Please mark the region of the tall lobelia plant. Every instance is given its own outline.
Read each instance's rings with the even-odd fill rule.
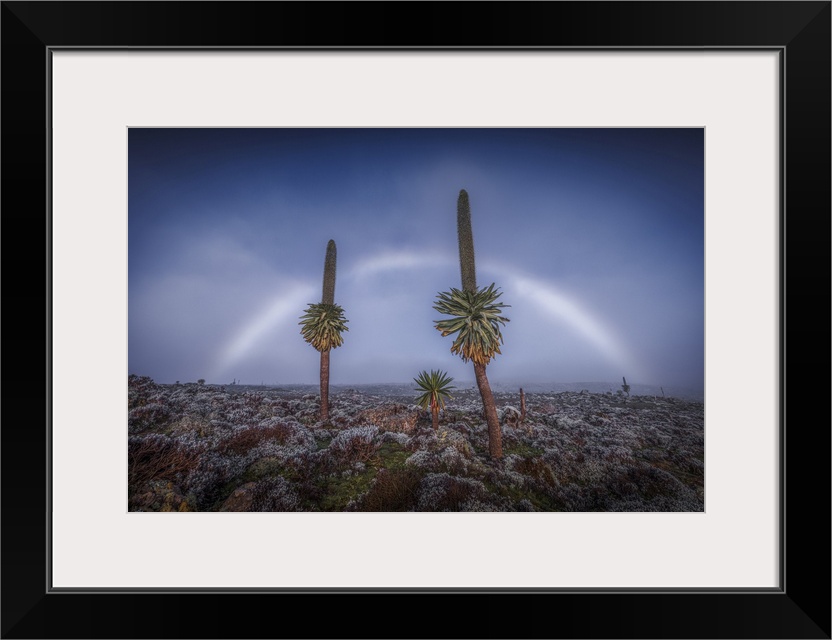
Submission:
[[[330,350],[342,346],[343,340],[342,332],[348,331],[343,309],[334,302],[336,271],[336,246],[334,240],[330,239],[327,245],[324,268],[322,298],[320,303],[310,303],[299,322],[304,339],[320,352],[320,387],[321,405],[320,418],[322,422],[328,420],[329,410],[329,392]]]
[[[502,294],[493,284],[483,288],[477,288],[472,227],[468,193],[464,189],[459,192],[457,207],[457,219],[462,289],[451,288],[448,292],[439,292],[434,309],[451,318],[435,321],[436,328],[444,336],[457,334],[450,350],[462,358],[464,362],[472,361],[476,380],[482,400],[489,432],[489,454],[494,459],[502,458],[502,438],[494,397],[486,373],[486,366],[495,355],[500,353],[500,346],[503,342],[501,327],[510,320],[502,314],[502,308],[509,306],[496,301]]]

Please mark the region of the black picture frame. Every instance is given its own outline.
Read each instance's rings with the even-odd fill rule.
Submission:
[[[279,637],[337,638],[444,637],[563,638],[830,638],[830,377],[830,2],[377,2],[2,2],[2,300],[3,304],[2,427],[0,432],[2,535],[2,638],[232,638]],[[55,593],[48,580],[50,386],[61,382],[50,380],[49,197],[49,51],[61,48],[246,48],[511,48],[700,49],[770,49],[779,51],[782,77],[781,180],[781,485],[782,498],[780,588],[772,590],[576,591],[356,591],[153,593]],[[484,562],[511,562],[497,552]]]

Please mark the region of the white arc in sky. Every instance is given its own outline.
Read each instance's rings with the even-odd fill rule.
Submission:
[[[535,304],[553,317],[562,319],[574,330],[582,336],[609,360],[623,371],[629,372],[631,379],[641,381],[649,381],[627,348],[603,322],[584,307],[575,298],[563,293],[547,282],[535,279],[508,268],[500,267],[497,272],[508,276],[506,281],[515,293]]]
[[[609,361],[636,381],[648,381],[646,375],[626,346],[606,324],[576,299],[560,290],[549,282],[535,278],[505,265],[486,265],[482,270],[498,275],[503,289],[507,288],[554,320],[561,320],[581,336]],[[239,328],[220,351],[213,369],[213,379],[220,379],[278,325],[291,319],[295,321],[316,291],[316,286],[311,284],[296,284],[264,308],[249,322]],[[367,278],[382,273],[406,269],[448,268],[456,264],[455,260],[446,254],[384,251],[363,260],[343,275],[350,280]]]
[[[212,369],[212,380],[222,379],[226,371],[240,360],[256,346],[257,342],[265,336],[277,325],[291,317],[298,317],[305,306],[314,295],[316,289],[311,285],[295,285],[287,292],[275,299],[250,321],[237,331],[221,350],[216,362]]]

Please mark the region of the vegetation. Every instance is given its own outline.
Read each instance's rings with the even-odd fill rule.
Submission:
[[[445,336],[456,334],[451,350],[466,362],[471,361],[476,365],[487,365],[494,356],[500,353],[500,345],[504,342],[499,327],[510,320],[502,315],[502,308],[509,306],[496,301],[502,293],[491,286],[473,291],[466,291],[453,288],[448,292],[439,292],[434,309],[453,318],[435,321],[436,328]]]
[[[417,399],[417,404],[425,409],[430,409],[432,418],[432,425],[435,431],[438,431],[438,414],[440,409],[444,409],[445,405],[445,399],[451,399],[450,390],[456,388],[451,385],[453,379],[448,376],[446,372],[435,370],[428,371],[422,371],[414,380],[418,386],[418,390],[423,392]]]
[[[329,239],[326,251],[323,280],[322,298],[320,303],[310,303],[300,321],[302,337],[321,354],[320,369],[320,395],[321,401],[320,420],[327,421],[329,414],[330,351],[343,344],[343,332],[348,331],[346,319],[342,308],[334,302],[336,271],[336,246],[334,240]]]
[[[482,289],[477,288],[474,250],[469,198],[464,188],[459,194],[457,206],[457,221],[462,289],[451,288],[450,292],[439,292],[434,309],[452,318],[435,321],[436,328],[444,336],[457,334],[450,351],[460,356],[464,362],[472,361],[478,388],[482,399],[489,435],[489,453],[494,460],[502,458],[502,437],[494,397],[486,373],[486,366],[495,355],[500,353],[500,346],[503,342],[501,326],[510,320],[501,315],[504,307],[509,306],[497,301],[501,294],[494,283]]]
[[[455,389],[453,410],[436,430],[413,400],[412,386],[333,389],[337,400],[326,423],[320,421],[316,385],[279,389],[239,385],[158,384],[145,377],[128,377],[128,508],[132,511],[678,511],[704,511],[704,414],[702,402],[640,395],[627,400],[613,394],[565,392],[526,392],[527,414],[524,426],[512,426],[507,410],[502,423],[504,455],[501,465],[490,464],[488,428],[481,418],[482,402],[477,389]],[[501,405],[516,399],[516,390],[494,392]]]

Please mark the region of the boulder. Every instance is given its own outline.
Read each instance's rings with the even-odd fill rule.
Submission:
[[[250,510],[254,496],[255,482],[249,482],[238,487],[224,502],[220,509],[221,512],[244,512]]]

